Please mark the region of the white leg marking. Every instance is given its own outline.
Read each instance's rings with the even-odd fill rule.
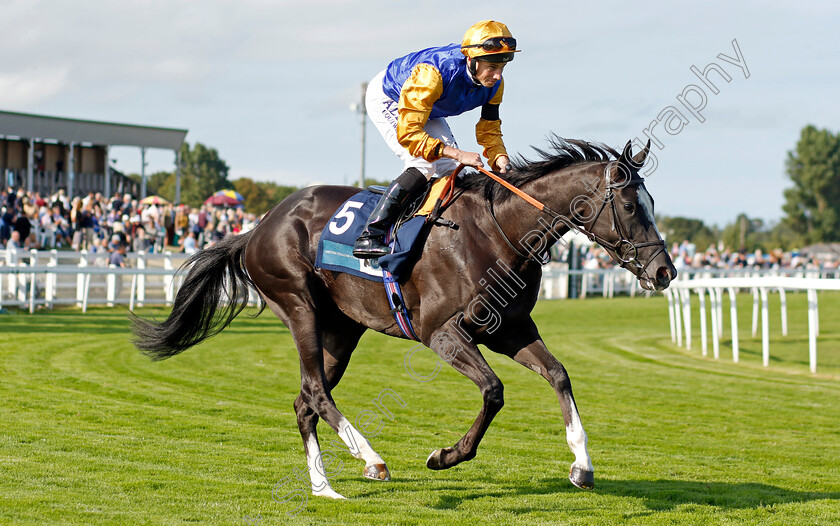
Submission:
[[[582,424],[575,404],[572,402],[571,407],[570,423],[566,427],[566,436],[568,445],[575,456],[575,460],[571,467],[576,467],[585,471],[595,472],[587,449],[587,436]]]
[[[312,489],[312,494],[316,496],[322,496],[335,499],[346,499],[344,497],[333,490],[328,482],[325,469],[323,463],[320,448],[316,438],[314,436],[310,436],[307,443],[307,460],[308,468]]]
[[[338,435],[346,445],[354,458],[364,460],[366,467],[376,464],[384,464],[383,459],[375,452],[367,439],[353,427],[351,423],[343,416],[339,423],[339,428]]]

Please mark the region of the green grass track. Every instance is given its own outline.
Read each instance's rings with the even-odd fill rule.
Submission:
[[[720,360],[700,356],[699,327],[695,302],[692,351],[672,345],[664,297],[542,301],[533,313],[547,345],[569,370],[596,471],[596,488],[588,493],[573,487],[567,479],[572,453],[567,449],[557,397],[541,377],[505,358],[486,352],[487,359],[504,383],[506,403],[482,442],[477,458],[447,471],[429,471],[423,463],[433,449],[453,445],[469,428],[481,405],[475,385],[447,366],[431,382],[416,382],[403,368],[411,343],[371,333],[365,336],[333,398],[349,420],[376,412],[382,424],[371,442],[388,464],[394,481],[382,484],[361,478],[362,463],[350,457],[327,426],[319,424],[322,449],[334,452],[332,487],[349,500],[337,501],[315,498],[272,499],[305,485],[292,479],[307,468],[291,404],[300,386],[298,360],[289,331],[268,312],[256,318],[241,315],[230,328],[203,344],[167,361],[152,363],[131,347],[126,309],[92,309],[85,315],[76,309],[0,314],[0,524],[467,524],[840,524],[840,298],[838,294],[820,293],[819,374],[809,375],[805,294],[789,294],[789,335],[779,334],[777,297],[771,297],[771,366],[761,367],[761,340],[750,336],[751,296],[739,296],[742,363],[731,362],[727,300]],[[434,354],[425,348],[414,355],[412,365],[421,374],[435,370]],[[373,402],[387,388],[402,400],[384,397],[385,412]],[[141,315],[165,317],[166,309],[141,309]]]

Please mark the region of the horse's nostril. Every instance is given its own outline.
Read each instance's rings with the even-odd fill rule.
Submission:
[[[661,283],[666,283],[670,282],[672,278],[671,279],[670,273],[668,268],[663,266],[658,269],[656,273],[656,279]]]

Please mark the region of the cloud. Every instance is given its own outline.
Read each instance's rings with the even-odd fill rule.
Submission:
[[[51,98],[65,89],[67,84],[68,72],[67,68],[24,70],[10,73],[6,72],[0,72],[0,98],[6,105],[35,105]]]

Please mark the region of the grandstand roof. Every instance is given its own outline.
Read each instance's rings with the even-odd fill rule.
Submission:
[[[79,143],[86,142],[100,145],[145,147],[175,150],[180,149],[188,130],[76,119],[2,111],[0,111],[0,135],[56,140],[67,143]]]

